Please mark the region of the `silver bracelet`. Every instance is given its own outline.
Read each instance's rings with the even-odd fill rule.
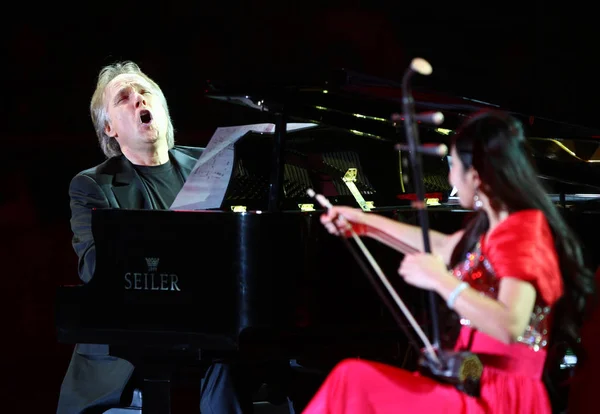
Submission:
[[[446,302],[449,309],[453,309],[454,305],[454,304],[460,293],[464,290],[470,286],[467,282],[462,282],[451,292]]]

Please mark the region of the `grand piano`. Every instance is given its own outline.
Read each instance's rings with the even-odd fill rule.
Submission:
[[[414,368],[415,357],[406,335],[343,243],[323,230],[318,218],[322,210],[305,192],[309,187],[324,195],[334,204],[351,205],[418,225],[418,214],[411,206],[414,188],[406,154],[393,148],[407,139],[389,117],[400,110],[401,88],[394,82],[341,69],[318,83],[288,85],[209,83],[205,97],[216,106],[241,114],[237,119],[274,122],[275,134],[248,133],[235,144],[235,165],[220,209],[193,211],[93,210],[92,225],[98,257],[94,277],[87,285],[58,287],[56,299],[56,330],[59,343],[109,343],[111,354],[131,360],[145,376],[143,413],[170,413],[170,383],[180,368],[216,359],[263,361],[295,361],[299,366],[326,369],[344,357],[358,356]],[[550,194],[583,241],[592,267],[600,264],[594,250],[600,198],[600,130],[514,113],[525,124],[530,149]],[[447,180],[448,157],[424,157],[424,182],[431,228],[446,232],[457,230],[470,212],[460,207]],[[441,111],[446,116],[443,125],[420,124],[421,143],[447,143],[454,128],[472,112],[494,104],[418,90],[413,91],[418,111]],[[392,277],[395,287],[426,331],[431,327],[424,294]],[[367,239],[365,243],[388,276],[394,275],[402,255]],[[317,127],[289,133],[286,128],[288,122],[312,122]],[[442,340],[452,340],[453,330],[442,326]]]

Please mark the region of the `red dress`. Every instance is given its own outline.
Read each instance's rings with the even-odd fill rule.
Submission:
[[[582,363],[578,363],[575,369],[574,375],[569,385],[568,408],[568,413],[572,414],[587,413],[596,411],[600,411],[595,406],[598,402],[598,372],[600,372],[600,354],[598,351],[600,348],[600,307],[597,306],[592,313],[591,317],[584,322],[581,331],[581,343],[587,356]],[[600,266],[596,271],[596,285],[600,287]]]
[[[341,362],[334,368],[305,410],[304,414],[324,413],[366,414],[409,413],[548,413],[552,413],[547,393],[541,378],[546,356],[552,306],[564,291],[552,234],[544,215],[539,210],[526,210],[512,214],[491,231],[486,244],[483,237],[464,262],[452,269],[454,274],[485,295],[496,299],[500,277],[512,277],[531,282],[536,289],[537,299],[529,325],[517,342],[508,345],[470,327],[470,321],[461,318],[461,331],[455,347],[456,351],[467,349],[483,356],[484,368],[481,380],[481,396],[477,398],[466,395],[452,387],[415,373],[392,366],[359,359],[348,359]],[[486,358],[497,362],[486,364]]]

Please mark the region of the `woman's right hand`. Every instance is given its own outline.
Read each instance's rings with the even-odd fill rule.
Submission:
[[[350,226],[358,236],[366,234],[367,229],[366,220],[366,214],[359,208],[355,208],[343,206],[334,206],[320,216],[321,222],[329,232],[334,235],[338,235],[342,234],[346,237],[351,236]],[[339,217],[343,215],[343,219]]]

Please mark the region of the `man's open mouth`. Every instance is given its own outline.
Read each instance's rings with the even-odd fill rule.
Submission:
[[[152,114],[147,110],[144,110],[140,111],[140,122],[143,124],[149,124],[152,120]]]

